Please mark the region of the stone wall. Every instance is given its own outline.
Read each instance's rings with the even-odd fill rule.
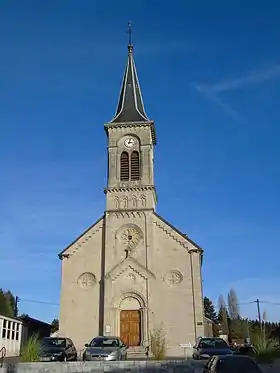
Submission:
[[[169,360],[165,361],[132,361],[110,362],[82,362],[60,363],[28,363],[6,364],[1,368],[0,366],[0,373],[102,373],[106,372],[119,373],[127,372],[134,373],[161,373],[165,372],[172,373],[202,373],[205,362],[204,361],[182,360]],[[272,366],[262,366],[263,372],[266,373],[280,373],[280,360]]]
[[[0,373],[102,373],[106,372],[119,373],[127,372],[134,373],[160,373],[168,371],[168,373],[201,373],[204,365],[203,361],[184,360],[174,361],[154,361],[131,361],[109,362],[84,362],[54,363],[50,362],[46,363],[22,363],[6,365],[1,369],[0,367]]]

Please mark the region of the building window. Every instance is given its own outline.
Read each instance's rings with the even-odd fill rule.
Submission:
[[[139,156],[139,152],[137,151],[133,151],[131,155],[131,179],[132,181],[139,180],[140,178],[140,167]]]
[[[6,338],[7,330],[7,320],[3,320],[3,325],[2,334],[2,338]]]
[[[19,340],[19,329],[20,325],[18,322],[16,325],[16,340]]]
[[[129,156],[127,152],[122,152],[120,159],[120,180],[123,181],[128,181],[129,179]]]

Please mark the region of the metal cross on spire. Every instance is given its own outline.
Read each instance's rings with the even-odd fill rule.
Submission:
[[[128,22],[128,49],[131,50],[132,50],[133,46],[132,45],[132,26],[131,22]]]

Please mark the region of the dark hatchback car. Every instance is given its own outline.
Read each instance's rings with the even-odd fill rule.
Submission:
[[[233,352],[225,341],[221,338],[201,338],[193,348],[193,359],[197,360],[201,360],[208,359],[212,356],[215,355],[231,355],[234,353]]]
[[[263,372],[256,362],[248,356],[236,355],[229,356],[231,355],[225,355],[223,356],[214,356],[209,359],[204,368],[203,373],[263,373]]]
[[[48,337],[49,338],[44,338],[40,341],[41,343],[40,354],[39,359],[41,362],[58,361],[77,361],[77,351],[74,344],[70,338]]]

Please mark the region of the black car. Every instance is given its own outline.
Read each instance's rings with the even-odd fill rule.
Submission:
[[[197,360],[201,360],[208,359],[212,356],[215,355],[232,355],[233,353],[228,344],[221,338],[201,338],[198,342],[193,348],[193,359]]]
[[[39,360],[43,362],[52,361],[77,361],[77,351],[74,344],[70,338],[49,337],[41,339],[41,344]]]
[[[222,356],[214,356],[209,359],[206,364],[204,368],[203,373],[263,373],[263,372],[256,362],[248,356],[236,355],[224,355]]]

